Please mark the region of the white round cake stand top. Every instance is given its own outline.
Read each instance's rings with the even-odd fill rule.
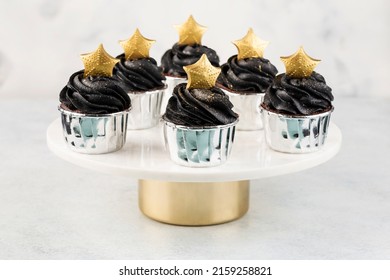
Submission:
[[[276,176],[301,171],[318,165],[327,161],[337,154],[341,146],[342,136],[338,127],[331,122],[326,142],[322,149],[314,153],[302,154],[290,154],[273,151],[266,144],[263,131],[236,131],[235,140],[230,157],[226,163],[220,166],[205,168],[192,168],[180,166],[171,161],[165,144],[161,125],[151,129],[127,131],[127,141],[124,147],[117,152],[100,155],[87,155],[74,152],[67,148],[63,135],[61,121],[58,119],[51,123],[47,130],[47,142],[51,151],[61,158],[74,164],[82,167],[110,174],[127,176],[136,179],[143,179],[178,182],[218,182],[248,180]]]

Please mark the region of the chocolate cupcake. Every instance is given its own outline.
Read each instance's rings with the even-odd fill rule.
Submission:
[[[161,67],[163,72],[166,77],[168,86],[163,100],[162,111],[162,115],[165,111],[165,108],[175,86],[180,83],[185,83],[187,80],[187,75],[183,67],[186,66],[191,65],[198,61],[204,53],[213,66],[219,67],[219,58],[216,52],[210,48],[201,44],[201,40],[203,35],[206,30],[206,27],[199,25],[191,15],[185,23],[179,26],[175,26],[179,34],[179,41],[173,45],[173,47],[165,52],[161,60]]]
[[[132,101],[132,109],[129,114],[128,129],[143,129],[152,127],[158,124],[160,116],[161,104],[164,91],[166,87],[165,81],[165,77],[154,59],[148,56],[151,45],[156,41],[144,38],[137,28],[135,32],[128,40],[120,41],[125,53],[118,56],[119,61],[114,68],[114,76],[120,83],[122,87],[128,94]]]
[[[202,55],[201,59],[193,65],[183,67],[189,76],[189,80],[187,84],[179,84],[174,88],[173,95],[169,100],[165,115],[162,117],[165,122],[165,137],[170,153],[171,159],[178,164],[193,167],[204,167],[220,165],[226,161],[230,154],[234,139],[235,127],[239,116],[232,109],[233,105],[223,91],[215,87],[215,81],[221,69],[212,66],[208,60],[206,55]]]
[[[237,130],[255,130],[262,129],[263,127],[259,105],[263,101],[264,93],[273,81],[278,71],[274,65],[268,60],[263,57],[264,48],[268,45],[268,42],[262,40],[256,36],[251,27],[244,38],[233,42],[238,50],[238,54],[229,58],[227,62],[221,66],[221,73],[217,80],[217,86],[221,88],[229,97],[234,106],[235,111],[240,115],[240,120],[237,126]]]
[[[60,102],[59,109],[61,113],[64,137],[69,148],[77,152],[89,154],[99,154],[111,152],[118,150],[125,144],[128,113],[130,111],[131,103],[129,96],[122,88],[117,80],[111,77],[113,68],[118,61],[109,55],[100,44],[96,51],[85,55],[81,55],[85,68],[86,69],[72,74],[67,84],[60,93],[59,100]]]
[[[264,120],[266,140],[271,148],[278,151],[292,153],[303,153],[316,151],[324,145],[326,138],[331,115],[333,108],[332,103],[333,97],[331,88],[327,85],[323,76],[313,71],[320,60],[314,59],[308,56],[301,46],[296,53],[288,57],[281,57],[286,67],[286,73],[278,75],[275,79],[272,85],[268,88],[261,106]]]

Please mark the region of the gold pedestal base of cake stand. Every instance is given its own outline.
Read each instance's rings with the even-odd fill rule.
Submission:
[[[174,182],[147,180],[139,180],[139,206],[141,211],[150,218],[157,221],[170,224],[188,226],[202,226],[219,224],[229,222],[237,219],[241,217],[248,211],[249,205],[249,181],[211,182]]]

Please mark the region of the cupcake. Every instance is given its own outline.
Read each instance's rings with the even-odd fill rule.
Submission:
[[[71,75],[67,84],[60,93],[59,100],[60,101],[59,110],[61,114],[64,138],[69,148],[74,151],[81,153],[92,154],[99,154],[112,152],[121,149],[125,143],[128,113],[131,106],[131,102],[129,96],[122,88],[117,80],[111,77],[114,65],[119,61],[109,55],[100,44],[97,50],[91,53],[81,55],[85,70],[79,71]]]
[[[333,108],[332,103],[333,97],[331,88],[327,85],[323,76],[313,70],[320,60],[314,59],[307,55],[301,46],[298,51],[290,56],[281,58],[286,68],[286,73],[278,75],[271,86],[267,90],[261,107],[262,111],[266,141],[271,148],[278,151],[290,153],[304,153],[316,151],[324,145],[326,138],[331,115]]]
[[[119,61],[115,66],[113,75],[120,83],[122,87],[128,94],[132,102],[132,109],[129,114],[128,125],[128,129],[143,129],[152,127],[158,124],[160,117],[161,103],[164,91],[166,86],[165,81],[165,77],[154,59],[148,56],[151,45],[156,41],[145,39],[137,28],[135,32],[128,40],[119,41],[125,52],[118,56]]]
[[[237,40],[232,43],[238,48],[238,54],[230,57],[227,62],[221,66],[221,72],[217,80],[217,86],[221,88],[229,97],[234,106],[234,110],[239,114],[240,120],[237,126],[237,130],[258,130],[263,128],[262,120],[259,105],[262,103],[265,92],[273,81],[278,71],[276,67],[267,59],[263,58],[264,48],[269,44],[256,36],[251,27],[244,38]]]
[[[175,26],[179,34],[179,41],[173,45],[173,47],[165,52],[161,60],[161,67],[163,72],[167,79],[167,89],[164,95],[162,109],[162,115],[165,111],[165,108],[174,88],[177,84],[187,82],[187,75],[183,67],[189,65],[193,64],[198,61],[203,54],[206,54],[208,59],[214,66],[219,67],[219,58],[216,52],[210,48],[201,44],[201,40],[203,35],[206,30],[206,27],[199,25],[191,15],[185,23],[179,26]]]
[[[199,61],[192,65],[183,67],[188,75],[188,83],[181,83],[174,88],[173,95],[169,100],[163,119],[165,123],[164,128],[165,138],[170,154],[171,159],[176,163],[180,165],[194,167],[204,167],[220,165],[226,161],[229,157],[234,139],[235,127],[239,116],[231,110],[233,106],[228,97],[220,89],[215,87],[215,82],[220,72],[219,68],[212,66],[204,53]]]

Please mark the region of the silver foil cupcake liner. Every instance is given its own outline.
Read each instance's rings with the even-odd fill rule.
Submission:
[[[267,144],[273,149],[277,151],[289,153],[307,153],[319,150],[324,144],[327,136],[330,119],[333,108],[326,112],[318,114],[306,116],[291,116],[272,112],[262,107],[261,107],[263,119],[265,136]]]
[[[187,78],[182,78],[169,76],[165,76],[166,78],[166,82],[167,86],[163,95],[161,107],[161,111],[160,112],[161,116],[165,114],[166,108],[169,100],[172,95],[174,89],[178,84],[187,82]]]
[[[236,127],[237,130],[258,130],[263,129],[263,121],[262,121],[260,105],[263,101],[264,93],[240,94],[231,92],[222,88],[223,92],[229,96],[229,99],[234,106],[232,110],[239,115],[239,121]]]
[[[166,144],[167,144],[171,159],[177,164],[189,167],[208,167],[220,165],[226,162],[230,155],[235,135],[235,128],[237,121],[227,125],[201,127],[195,128],[177,125],[165,120],[164,123],[164,135]]]
[[[161,104],[163,96],[167,86],[164,87],[164,88],[152,91],[136,93],[129,92],[128,94],[131,100],[132,109],[129,113],[127,130],[133,130],[150,128],[155,126],[159,123],[160,117]]]
[[[71,111],[65,110],[60,107],[58,108],[61,113],[61,118],[63,130],[63,134],[68,147],[75,152],[87,154],[102,154],[116,151],[122,148],[126,141],[126,134],[128,115],[129,110],[111,114],[97,115],[76,113]]]

